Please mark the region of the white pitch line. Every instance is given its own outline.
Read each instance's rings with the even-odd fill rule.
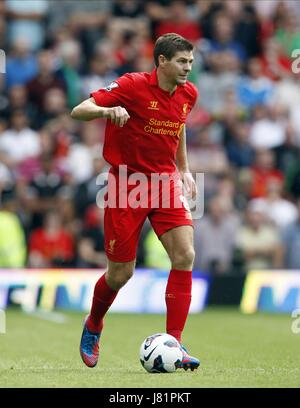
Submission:
[[[52,322],[58,324],[63,324],[67,322],[68,320],[67,316],[62,313],[54,312],[50,311],[36,310],[37,311],[30,312],[26,311],[25,313],[33,317]]]

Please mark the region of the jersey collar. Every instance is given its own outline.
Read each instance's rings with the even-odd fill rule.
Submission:
[[[150,85],[154,86],[158,86],[157,74],[157,70],[156,68],[152,70],[150,77]]]
[[[151,73],[150,75],[150,79],[149,82],[151,86],[155,86],[159,87],[157,76],[157,68],[154,68]],[[183,87],[186,85],[177,85],[177,86],[173,95],[174,95],[176,91],[178,88],[179,87]],[[161,90],[164,92],[168,93],[168,91],[165,91]]]

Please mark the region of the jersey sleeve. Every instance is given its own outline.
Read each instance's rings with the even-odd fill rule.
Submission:
[[[198,99],[199,93],[197,87],[193,84],[191,82],[191,95],[192,99],[191,104],[191,110],[194,107]]]
[[[133,97],[133,80],[131,74],[126,74],[121,77],[117,79],[110,84],[108,86],[90,94],[90,97],[93,97],[97,105],[100,106],[111,107],[116,106],[129,107],[132,101]]]

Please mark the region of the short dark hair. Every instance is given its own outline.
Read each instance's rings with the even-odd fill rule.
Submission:
[[[154,61],[157,68],[159,64],[159,55],[163,55],[169,60],[179,51],[191,51],[195,48],[192,43],[183,37],[175,33],[168,33],[163,35],[158,38],[155,44],[154,51]]]

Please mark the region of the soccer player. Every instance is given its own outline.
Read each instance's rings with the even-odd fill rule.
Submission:
[[[193,61],[193,45],[183,37],[173,33],[169,33],[157,38],[154,49],[154,59],[156,68],[150,73],[141,72],[125,74],[105,88],[92,93],[90,98],[82,102],[71,111],[72,118],[85,121],[100,118],[107,119],[103,156],[111,166],[108,181],[108,196],[113,195],[117,204],[109,198],[104,217],[105,247],[108,260],[108,268],[95,285],[93,300],[90,313],[85,322],[80,345],[80,352],[83,362],[89,367],[94,367],[97,363],[99,355],[99,341],[103,326],[103,318],[120,290],[133,275],[137,248],[140,231],[147,217],[166,250],[171,261],[172,268],[169,275],[165,293],[166,309],[166,332],[174,337],[181,343],[181,337],[188,314],[191,300],[192,278],[192,270],[194,259],[193,234],[193,226],[191,214],[182,194],[183,184],[193,198],[196,193],[196,186],[188,166],[186,147],[185,121],[197,98],[198,93],[196,87],[187,80]],[[127,191],[127,198],[136,186],[129,184],[129,176],[137,173],[142,174],[150,181],[154,175],[170,175],[169,181],[170,205],[164,205],[162,186],[154,187],[150,182],[148,199],[143,190],[141,202],[145,205],[136,206],[128,197],[125,206],[120,204],[122,192]],[[180,368],[195,370],[200,364],[198,359],[189,355],[182,344],[183,358]],[[150,195],[159,198],[159,205],[153,205]],[[125,185],[122,170],[126,165]],[[181,204],[175,206],[176,198]]]

